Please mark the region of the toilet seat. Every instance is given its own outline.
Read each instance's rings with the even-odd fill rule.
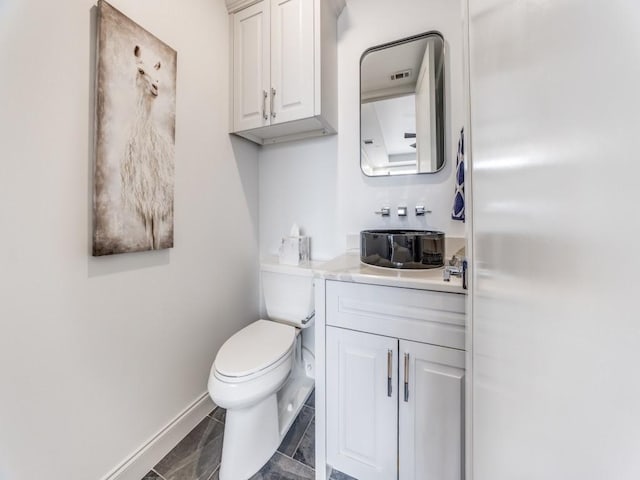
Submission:
[[[292,326],[261,319],[244,328],[228,339],[219,350],[214,362],[214,374],[222,381],[232,383],[246,381],[265,374],[287,360],[294,348],[296,336],[296,328]]]

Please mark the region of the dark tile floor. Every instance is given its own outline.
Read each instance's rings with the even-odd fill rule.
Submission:
[[[218,474],[220,463],[226,410],[218,408],[212,412],[198,425],[141,480],[219,480]],[[269,461],[251,480],[313,480],[315,476],[315,397],[312,393],[276,452]],[[334,470],[330,480],[356,480]]]

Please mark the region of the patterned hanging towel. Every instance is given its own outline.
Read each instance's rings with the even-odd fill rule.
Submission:
[[[462,128],[460,132],[460,138],[458,144],[456,170],[456,180],[455,193],[451,217],[455,220],[465,221],[465,205],[464,182],[464,128]]]

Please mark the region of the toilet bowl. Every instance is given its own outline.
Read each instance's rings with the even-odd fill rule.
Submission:
[[[314,381],[308,372],[313,372],[313,355],[308,346],[303,347],[302,337],[305,328],[313,322],[313,288],[312,273],[310,268],[262,264],[261,269],[263,292],[269,320],[261,319],[250,324],[229,338],[219,350],[212,366],[208,384],[209,394],[216,405],[226,409],[226,415],[221,464],[219,475],[220,480],[239,480],[248,479],[258,471],[274,453],[313,388]]]
[[[244,328],[229,339],[218,352],[212,368],[208,388],[213,401],[219,406],[228,410],[251,406],[279,389],[288,377],[292,369],[293,361],[293,353],[296,336],[295,328],[261,319]],[[257,346],[255,339],[265,342]]]

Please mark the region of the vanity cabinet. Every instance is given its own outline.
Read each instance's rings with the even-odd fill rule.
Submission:
[[[237,1],[226,2],[231,11],[232,43],[232,74],[231,131],[259,144],[273,143],[335,133],[337,125],[337,78],[336,19],[344,5],[344,0],[262,0],[257,2]]]
[[[464,295],[460,294],[333,281],[325,281],[325,295],[326,461],[331,467],[361,480],[459,480],[463,478],[464,454],[464,390],[465,368],[464,335]]]

